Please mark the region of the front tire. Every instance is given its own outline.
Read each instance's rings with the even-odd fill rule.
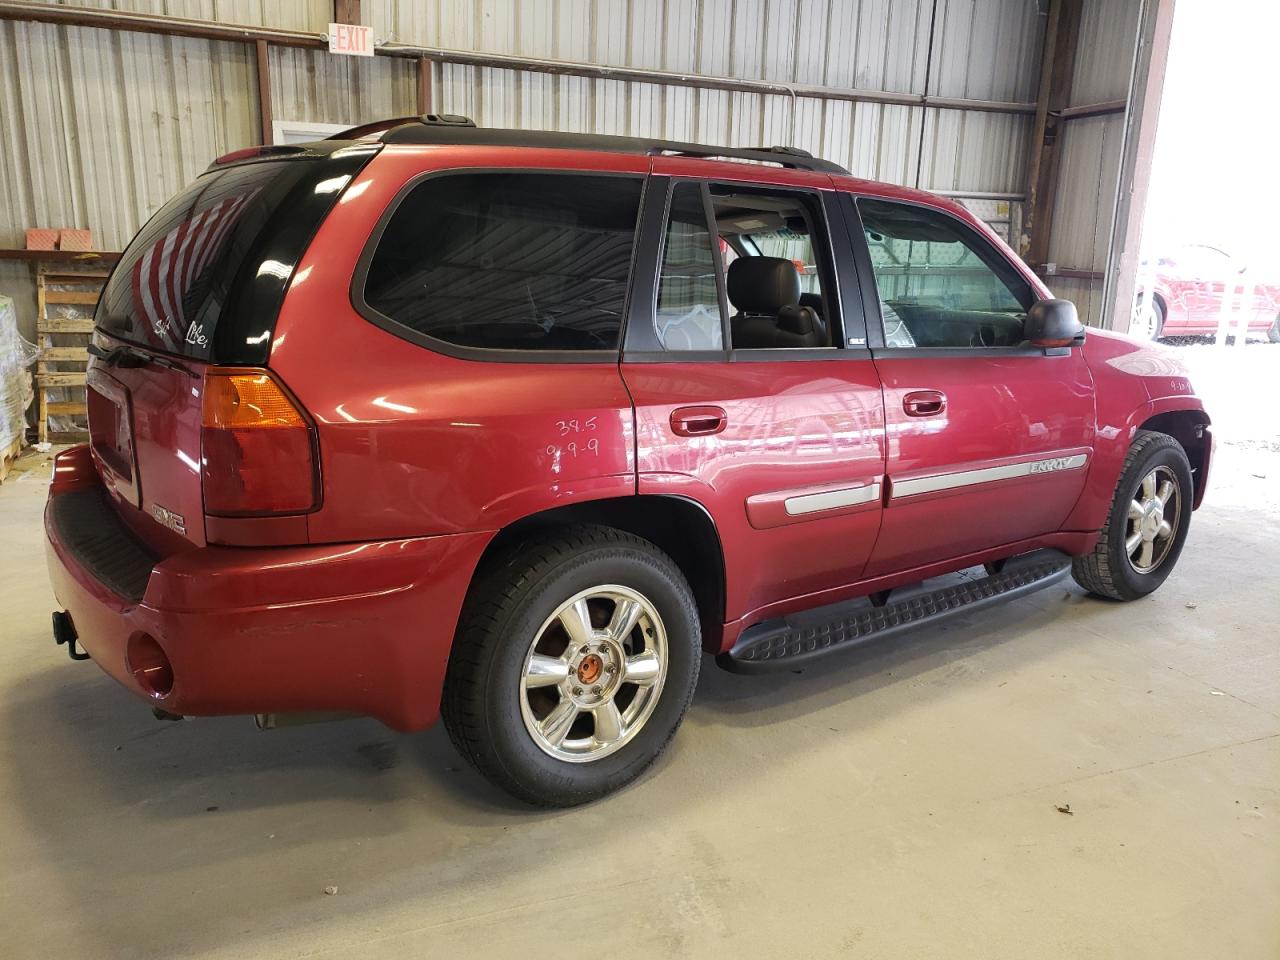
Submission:
[[[1150,594],[1164,582],[1178,560],[1189,528],[1193,494],[1191,470],[1185,451],[1173,437],[1153,431],[1139,431],[1126,458],[1107,520],[1093,553],[1073,560],[1073,576],[1077,583],[1093,594],[1115,600],[1131,601]]]
[[[1129,333],[1143,340],[1156,341],[1161,337],[1165,320],[1165,311],[1161,301],[1153,295],[1148,299],[1145,293],[1139,293],[1136,299]]]
[[[443,705],[444,723],[456,747],[483,776],[518,799],[540,806],[569,806],[597,799],[631,782],[656,760],[682,721],[696,684],[701,650],[699,619],[691,590],[675,563],[650,542],[609,527],[585,526],[523,540],[486,567],[469,593],[447,671]]]

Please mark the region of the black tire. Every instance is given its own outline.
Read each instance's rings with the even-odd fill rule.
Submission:
[[[538,806],[570,806],[597,799],[630,783],[656,760],[679,726],[691,700],[700,667],[701,641],[698,614],[691,590],[676,564],[652,543],[630,534],[603,526],[578,526],[524,539],[486,565],[469,592],[449,662],[442,705],[443,721],[456,748],[489,781],[518,799]],[[589,762],[570,762],[550,755],[538,746],[522,718],[522,678],[526,656],[540,628],[562,603],[581,592],[602,584],[614,584],[637,591],[653,604],[667,632],[667,672],[652,712],[635,735],[614,752]]]
[[[1153,431],[1139,431],[1127,455],[1116,489],[1106,523],[1094,551],[1090,554],[1073,560],[1073,576],[1078,584],[1093,594],[1115,600],[1130,601],[1149,595],[1164,582],[1177,562],[1188,532],[1194,494],[1190,466],[1185,451],[1173,437]],[[1177,484],[1180,501],[1177,522],[1172,541],[1162,560],[1148,573],[1139,572],[1131,563],[1125,547],[1129,521],[1129,506],[1138,494],[1143,478],[1158,467],[1164,467],[1171,471]]]

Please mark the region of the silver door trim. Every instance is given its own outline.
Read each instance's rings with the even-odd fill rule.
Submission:
[[[970,469],[893,481],[891,499],[895,499],[927,493],[1021,477],[1079,469],[1087,463],[1088,455],[1084,453],[1073,454],[998,466]]]
[[[785,512],[790,516],[797,516],[832,509],[869,503],[879,499],[881,482],[877,480],[865,484],[820,492],[789,497],[783,501]]]

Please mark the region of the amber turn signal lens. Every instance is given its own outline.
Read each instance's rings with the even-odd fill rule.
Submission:
[[[278,384],[266,373],[238,373],[226,375],[215,375],[207,377],[203,408],[203,426],[208,427],[228,428],[265,427],[305,427],[306,423],[299,412]]]
[[[206,514],[222,516],[259,516],[307,512],[315,508],[319,499],[319,475],[314,429],[302,410],[269,372],[258,368],[206,369],[202,422],[202,483]]]

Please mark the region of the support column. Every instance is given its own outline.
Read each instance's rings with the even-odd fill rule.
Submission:
[[[258,102],[260,117],[260,141],[263,146],[273,143],[273,122],[271,102],[271,87],[269,69],[269,46],[266,40],[258,38],[255,42]]]
[[[1063,125],[1062,111],[1068,107],[1081,17],[1082,0],[1052,0],[1046,25],[1036,117],[1034,123],[1022,241],[1019,245],[1022,256],[1035,269],[1040,269],[1049,257],[1049,242],[1060,157],[1059,142]]]
[[[1152,162],[1172,29],[1175,0],[1156,0],[1147,5],[1139,26],[1139,39],[1131,83],[1116,207],[1105,279],[1102,321],[1107,328],[1127,332],[1132,316]]]

